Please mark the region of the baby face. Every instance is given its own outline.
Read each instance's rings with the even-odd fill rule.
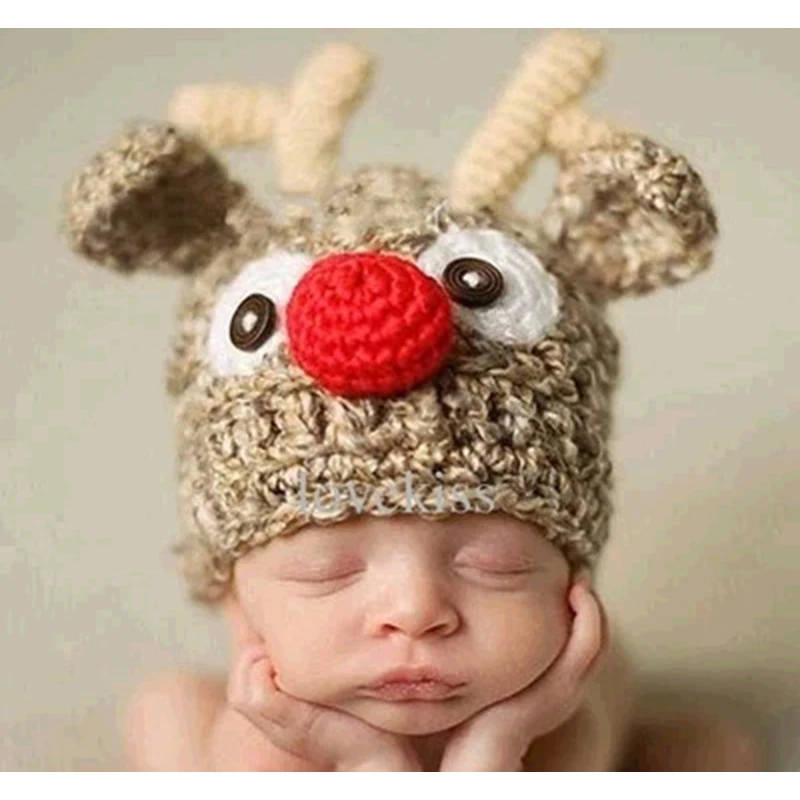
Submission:
[[[357,517],[329,526],[310,526],[253,550],[235,564],[235,587],[241,608],[251,628],[263,639],[276,671],[278,687],[296,697],[349,712],[378,727],[398,734],[421,735],[445,730],[533,682],[555,659],[567,641],[572,618],[566,602],[571,572],[564,556],[531,525],[501,513],[461,515],[438,521],[410,515]],[[444,684],[413,682],[383,690],[370,688],[391,670],[420,667],[437,673]]]

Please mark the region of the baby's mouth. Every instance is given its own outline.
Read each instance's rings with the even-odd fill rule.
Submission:
[[[391,681],[378,686],[368,687],[364,689],[370,696],[389,701],[435,701],[447,699],[458,693],[460,687],[433,680],[416,680],[412,681]]]

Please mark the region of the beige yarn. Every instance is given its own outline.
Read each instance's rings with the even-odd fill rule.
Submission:
[[[547,130],[545,141],[545,145],[548,150],[560,156],[564,156],[575,151],[609,143],[612,139],[615,132],[622,132],[621,127],[593,117],[577,104],[573,104],[555,114]]]
[[[333,175],[345,121],[363,98],[372,72],[372,58],[362,49],[352,44],[331,43],[312,57],[298,75],[292,86],[286,110],[277,121],[273,145],[277,160],[279,189],[288,193],[317,195],[328,185]]]
[[[600,42],[578,32],[562,31],[552,35],[529,50],[498,101],[458,158],[452,172],[450,199],[453,208],[464,211],[501,204],[516,192],[529,172],[534,156],[543,149],[551,120],[563,107],[577,99],[601,72],[603,49]]]
[[[284,192],[317,196],[333,175],[344,123],[364,94],[373,68],[369,54],[347,43],[332,43],[315,54],[297,75],[290,94],[277,88],[229,83],[181,87],[169,105],[169,119],[203,136],[210,145],[221,147],[274,143],[279,188]],[[560,154],[607,140],[615,128],[590,116],[570,99],[577,98],[600,73],[603,53],[602,43],[578,32],[561,31],[532,46],[500,100],[460,156],[453,169],[450,202],[455,210],[466,211],[505,202],[522,184],[537,153],[545,149]]]
[[[169,118],[178,124],[201,135],[213,146],[233,146],[272,142],[279,189],[286,193],[317,196],[333,179],[345,122],[365,95],[373,69],[372,58],[364,49],[349,43],[333,42],[318,50],[298,72],[289,91],[266,87],[251,87],[234,83],[188,86],[179,90],[170,103]]]
[[[204,84],[181,87],[170,102],[168,117],[177,124],[202,136],[211,147],[225,147],[245,145],[253,145],[271,140],[276,120],[282,112],[285,101],[285,93],[279,89],[265,86],[248,86],[231,82],[215,84]]]
[[[125,274],[144,269],[181,278],[183,289],[167,373],[167,388],[175,401],[181,534],[173,548],[194,599],[213,605],[230,589],[235,561],[253,548],[314,523],[327,526],[357,513],[382,514],[376,507],[302,510],[295,501],[305,473],[309,487],[353,483],[381,494],[391,513],[404,513],[401,476],[413,473],[422,516],[437,519],[459,512],[437,508],[439,490],[492,488],[495,510],[523,520],[561,549],[571,564],[594,567],[607,540],[613,508],[611,449],[613,395],[619,375],[619,344],[606,316],[609,302],[625,295],[640,295],[688,280],[709,267],[718,224],[704,184],[685,158],[648,139],[593,119],[573,102],[594,69],[596,50],[575,45],[577,34],[559,34],[548,52],[561,54],[557,69],[539,73],[546,104],[515,128],[509,105],[497,120],[512,120],[514,169],[505,172],[506,154],[490,136],[487,154],[476,152],[475,164],[485,164],[489,182],[466,182],[469,210],[454,205],[447,186],[409,166],[365,166],[326,182],[318,176],[332,175],[336,135],[367,71],[367,56],[335,46],[303,72],[286,96],[295,114],[274,117],[273,137],[281,138],[280,157],[303,187],[321,191],[314,208],[263,209],[196,136],[166,124],[135,126],[93,159],[74,181],[66,196],[65,226],[70,247],[85,257]],[[539,339],[509,345],[457,321],[453,349],[435,376],[397,396],[345,398],[325,390],[294,361],[286,340],[249,373],[219,375],[209,357],[209,335],[221,295],[249,264],[283,250],[306,254],[311,264],[330,254],[366,250],[397,255],[413,265],[444,234],[472,229],[492,230],[534,254],[559,290],[559,314]],[[239,94],[245,105],[263,103],[260,117],[209,93],[197,123],[227,142],[268,130],[272,113],[268,94]],[[525,173],[524,159],[543,148],[558,154],[560,171],[552,198],[538,219],[521,218],[506,201]],[[291,130],[317,132],[304,155],[290,148]],[[322,91],[327,99],[303,115],[299,109]],[[337,69],[343,83],[327,85]]]

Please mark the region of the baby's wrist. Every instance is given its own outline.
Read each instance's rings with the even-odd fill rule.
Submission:
[[[490,743],[484,743],[479,746],[470,747],[468,752],[461,752],[456,760],[444,758],[441,771],[513,772],[522,770],[523,760],[530,744],[528,740],[522,746],[520,738],[497,737]]]
[[[390,772],[423,771],[413,747],[408,740],[385,732],[375,737],[372,746],[359,752],[355,751],[342,756],[341,761],[334,766],[334,771],[377,771]]]
[[[385,756],[369,758],[369,759],[350,762],[343,762],[337,765],[334,771],[343,772],[372,771],[390,772],[399,771],[421,771],[419,766],[409,759],[404,757],[400,754],[389,754]]]

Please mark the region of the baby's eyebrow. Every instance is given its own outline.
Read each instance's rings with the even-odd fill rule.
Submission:
[[[471,537],[462,543],[465,548],[478,548],[483,550],[487,550],[502,556],[514,557],[525,556],[533,556],[534,552],[530,544],[516,538],[511,540],[489,535]]]
[[[357,545],[361,538],[354,535],[348,531],[342,530],[333,530],[334,526],[322,526],[314,529],[302,529],[289,537],[285,537],[279,552],[283,554],[306,555],[313,555],[334,550],[339,551],[343,549],[349,549]]]

